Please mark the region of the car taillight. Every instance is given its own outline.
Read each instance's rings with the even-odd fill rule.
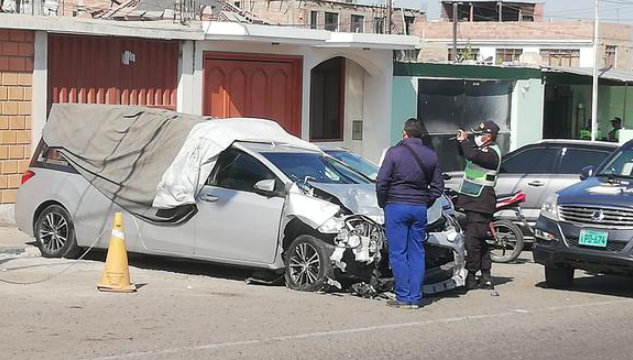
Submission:
[[[28,170],[22,176],[21,181],[21,185],[23,185],[25,183],[35,175],[36,174],[32,171]]]

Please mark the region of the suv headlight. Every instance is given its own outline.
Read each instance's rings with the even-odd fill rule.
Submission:
[[[540,215],[555,221],[559,221],[558,204],[558,194],[554,194],[549,197],[546,200],[543,204],[541,208]]]

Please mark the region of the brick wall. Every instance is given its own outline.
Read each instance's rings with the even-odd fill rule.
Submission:
[[[31,100],[34,45],[34,33],[30,31],[0,29],[0,204],[14,204],[16,191],[20,184],[21,174],[27,170],[31,153]]]
[[[351,24],[351,15],[364,16],[364,33],[374,33],[374,18],[386,18],[386,8],[378,6],[363,6],[351,3],[335,1],[322,1],[270,0],[268,1],[243,1],[241,6],[258,17],[277,24],[290,24],[295,27],[310,28],[310,14],[312,10],[318,12],[318,29],[324,29],[325,21],[325,12],[339,13],[339,32],[349,32]],[[393,21],[393,33],[399,34],[403,33],[403,15],[401,9],[394,8],[392,17]],[[414,23],[427,21],[424,13],[405,9],[404,15],[408,17],[414,17]]]

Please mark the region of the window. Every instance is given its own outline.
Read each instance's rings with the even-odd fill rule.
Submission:
[[[561,149],[553,149],[537,148],[523,151],[502,161],[501,170],[500,172],[506,174],[550,174],[554,172],[556,162]]]
[[[343,123],[344,115],[343,111],[344,67],[344,58],[340,57],[336,57],[320,64],[314,68],[311,72],[310,113],[310,141],[343,141]]]
[[[611,45],[606,45],[605,50],[605,67],[608,68],[615,68],[616,66],[616,60],[617,46]]]
[[[619,176],[629,177],[633,176],[633,149],[629,148],[620,149],[616,155],[611,158],[606,165],[602,167],[599,171],[600,174]]]
[[[581,169],[587,166],[592,166],[596,167],[603,162],[610,153],[605,152],[588,150],[574,149],[563,149],[561,155],[561,159],[558,174],[573,174],[575,175],[580,173]]]
[[[409,16],[405,16],[405,31],[406,29],[405,35],[411,35],[413,30],[413,25],[415,21],[415,17]]]
[[[363,33],[364,31],[364,16],[358,15],[351,15],[350,32],[355,33]]]
[[[339,22],[338,17],[339,17],[338,13],[325,12],[325,30],[332,31],[338,31],[339,27]]]
[[[523,51],[522,49],[497,49],[496,52],[496,64],[500,64],[508,62],[515,62],[519,61],[520,56],[522,55]]]
[[[385,32],[385,18],[383,17],[376,17],[373,22],[374,30],[373,32],[377,34],[384,34]]]
[[[210,184],[220,187],[244,191],[255,192],[254,185],[261,180],[272,179],[276,178],[274,174],[264,165],[249,155],[235,149],[231,148],[222,153],[215,167],[214,173],[210,178]]]
[[[334,184],[370,184],[373,182],[368,178],[355,171],[343,163],[330,157],[317,153],[265,153],[263,155],[288,177],[295,181],[303,182],[310,180],[317,183]]]
[[[241,1],[236,1],[235,3],[234,1],[234,6],[238,8],[241,8],[242,6]]]
[[[579,67],[580,63],[580,51],[577,49],[544,49],[540,51],[541,61],[544,65],[556,66],[569,67]]]
[[[310,14],[310,29],[318,29],[318,20],[319,16],[318,15],[318,11],[311,11]]]
[[[458,62],[460,62],[470,60],[477,60],[479,56],[480,50],[477,48],[458,48],[457,51]],[[454,61],[453,56],[453,49],[449,47],[448,54],[448,61],[452,62]]]

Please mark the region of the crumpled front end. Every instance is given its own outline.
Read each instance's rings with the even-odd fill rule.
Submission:
[[[426,272],[423,290],[424,294],[432,294],[451,290],[465,285],[465,281],[467,273],[465,266],[465,250],[464,239],[460,228],[455,219],[449,216],[444,216],[444,223],[430,227],[426,245]]]

